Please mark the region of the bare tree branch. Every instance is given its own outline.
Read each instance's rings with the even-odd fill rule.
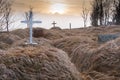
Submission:
[[[84,24],[84,28],[85,27],[87,26],[87,22],[89,13],[89,11],[86,6],[85,4],[85,0],[83,0],[82,11],[82,16]]]
[[[11,22],[10,23],[10,19],[12,15],[11,16],[12,10],[12,8],[13,0],[0,0],[0,30],[8,29],[7,30],[8,33],[9,31],[9,26]]]

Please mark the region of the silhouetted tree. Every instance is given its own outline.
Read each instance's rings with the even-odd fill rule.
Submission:
[[[112,12],[112,6],[111,5],[113,2],[113,0],[94,0],[92,6],[91,20],[93,26],[99,26],[100,24],[100,26],[104,25],[108,25],[107,24],[109,21],[111,14],[112,16],[111,10]]]
[[[116,25],[120,25],[120,0],[115,0],[117,1],[114,0],[115,9],[114,18],[113,19]]]
[[[99,13],[98,14],[99,18],[98,16],[99,20],[99,24],[100,26],[103,25],[104,20],[102,19],[104,19],[104,15],[103,6],[103,0],[98,0],[98,2],[99,6],[98,4],[99,9],[98,7]]]
[[[98,26],[99,13],[99,5],[98,0],[94,0],[92,4],[92,8],[91,19],[91,25],[94,26]]]
[[[112,0],[104,0],[103,5],[104,17],[104,23],[102,23],[106,26],[107,26],[110,18],[111,15],[112,17],[113,11],[113,7],[112,3],[115,1]]]

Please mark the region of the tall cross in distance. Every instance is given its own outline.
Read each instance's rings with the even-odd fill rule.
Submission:
[[[57,27],[55,25],[57,24],[54,20],[52,24],[53,24],[53,27]]]
[[[29,28],[29,42],[25,44],[31,44],[29,45],[38,44],[34,42],[33,41],[33,24],[38,23],[43,23],[40,21],[33,21],[33,12],[31,7],[29,11],[30,12],[26,12],[26,20],[25,21],[21,21],[21,23],[23,23],[27,24],[27,25]]]

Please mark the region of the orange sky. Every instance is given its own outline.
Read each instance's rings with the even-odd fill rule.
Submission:
[[[14,7],[15,10],[18,11],[22,11],[20,10],[24,11],[28,10],[29,6],[31,5],[34,9],[35,12],[37,12],[45,14],[51,14],[56,13],[61,14],[74,15],[78,15],[82,14],[80,13],[82,8],[83,2],[84,1],[85,1],[85,4],[90,11],[90,2],[91,0],[15,0]]]
[[[33,8],[34,16],[34,20],[39,20],[43,22],[40,24],[35,24],[34,27],[40,27],[49,29],[54,25],[50,24],[54,21],[56,21],[58,27],[63,28],[69,28],[69,23],[73,24],[72,25],[72,28],[78,28],[83,27],[83,20],[81,16],[83,2],[85,2],[84,6],[85,5],[89,10],[91,10],[90,7],[90,1],[92,0],[15,0],[13,7],[13,11],[14,10],[18,13],[16,13],[18,20],[16,20],[15,27],[16,28],[22,28],[27,27],[26,24],[22,24],[21,21],[25,19],[24,16],[24,12],[28,11],[31,5]],[[90,21],[88,18],[88,21],[87,26],[90,26]],[[55,15],[52,14],[57,14]]]

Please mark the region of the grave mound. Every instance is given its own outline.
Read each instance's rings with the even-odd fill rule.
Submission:
[[[36,28],[34,28],[33,31],[33,37],[38,38],[42,38],[40,37],[46,38],[51,40],[58,39],[65,37],[67,35],[63,32],[61,31],[63,30],[50,29]]]
[[[54,42],[54,46],[67,52],[69,56],[70,54],[71,56],[71,54],[75,48],[79,46],[80,45],[87,45],[92,48],[98,46],[94,43],[96,42],[91,38],[87,37],[81,38],[84,36],[70,36],[72,37],[67,37],[60,39],[55,40]],[[83,48],[85,49],[88,48],[84,46]]]
[[[65,52],[61,50],[51,47],[42,46],[38,47],[35,47],[29,46],[27,47],[20,47],[12,48],[8,50],[8,54],[0,55],[0,77],[1,75],[0,79],[3,80],[15,80],[13,79],[20,80],[82,80],[79,73],[76,69],[75,67],[71,62],[69,58]]]
[[[78,70],[82,73],[86,73],[91,79],[89,80],[95,79],[93,80],[98,80],[96,79],[101,80],[101,79],[104,80],[119,80],[120,78],[120,65],[119,67],[120,63],[120,38],[119,38],[115,40],[112,40],[112,41],[105,43],[107,44],[104,44],[98,48],[96,49],[91,49],[87,46],[80,45],[80,47],[76,48],[76,49],[72,54],[71,60],[76,66]],[[90,79],[85,79],[88,80]],[[97,76],[99,77],[96,77]]]
[[[8,48],[17,41],[22,39],[18,36],[10,33],[9,34],[7,33],[1,33],[0,36],[0,49],[4,49]]]
[[[53,27],[50,29],[57,30],[63,30],[59,27]]]
[[[47,47],[52,46],[52,41],[49,40],[44,38],[34,38],[33,42],[36,42],[38,44],[35,46],[44,46],[42,45],[47,46],[49,46]],[[22,39],[20,40],[15,42],[12,46],[12,47],[21,46],[21,47],[28,46],[25,44],[29,42],[28,39],[29,38],[24,38],[26,39]]]
[[[61,30],[56,30],[52,29],[54,30],[49,30],[42,28],[33,28],[33,37],[38,38],[43,37],[51,40],[52,39],[56,39],[61,38],[65,36],[65,33],[62,33]],[[29,29],[28,28],[26,29],[18,29],[11,32],[13,34],[18,36],[23,39],[29,37]]]
[[[28,28],[26,29],[18,29],[11,32],[13,34],[18,36],[23,39],[27,37],[29,37],[29,29]]]
[[[6,43],[10,45],[14,43],[16,41],[21,39],[21,38],[17,36],[12,34],[11,34],[4,33],[0,34],[0,42],[2,42]]]
[[[65,33],[64,33],[60,30],[46,30],[45,33],[44,39],[45,38],[52,40],[58,39],[62,38],[66,36]]]

